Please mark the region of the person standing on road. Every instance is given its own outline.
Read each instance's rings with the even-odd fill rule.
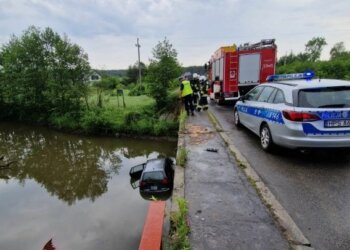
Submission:
[[[200,93],[199,95],[200,87],[199,76],[196,72],[195,74],[194,72],[192,80],[190,80],[192,91],[193,89],[193,96],[192,94],[193,102],[194,109],[196,109],[200,98]]]
[[[200,90],[199,88],[200,98],[197,107],[197,111],[200,112],[203,108],[203,110],[207,110],[208,108],[208,101],[207,99],[208,95],[208,91],[209,87],[206,79],[204,78],[206,77],[201,77],[200,82]]]
[[[194,112],[193,101],[192,97],[193,91],[191,87],[190,81],[186,78],[188,77],[183,77],[182,80],[180,87],[181,97],[185,105],[185,110],[186,108],[187,115],[190,115],[194,116]]]

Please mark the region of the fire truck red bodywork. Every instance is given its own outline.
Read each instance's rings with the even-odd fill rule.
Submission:
[[[208,73],[208,78],[210,85],[210,97],[218,102],[228,100],[237,100],[240,96],[244,94],[255,86],[266,81],[267,76],[275,73],[276,55],[276,51],[277,49],[273,39],[268,40],[262,40],[261,42],[254,44],[246,44],[237,48],[235,45],[220,48],[214,53],[209,62]]]

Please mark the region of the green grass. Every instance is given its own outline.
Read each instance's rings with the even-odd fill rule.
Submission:
[[[106,108],[112,108],[129,110],[133,110],[144,107],[150,105],[154,105],[155,103],[154,99],[145,95],[137,96],[128,96],[129,90],[125,90],[124,93],[124,99],[126,107],[124,109],[123,104],[123,97],[121,96],[117,96],[114,92],[110,91],[104,91],[102,95],[102,99],[103,107]],[[96,90],[92,89],[90,93],[89,100],[89,105],[93,107],[97,105],[97,95]],[[119,107],[118,104],[118,98],[119,100]]]
[[[187,222],[188,204],[187,200],[183,198],[177,198],[176,201],[179,207],[178,211],[174,212],[170,214],[171,227],[169,239],[166,243],[165,245],[165,249],[172,250],[186,250],[190,249],[190,244],[188,236],[189,232],[190,234],[190,229]]]
[[[88,100],[89,106],[89,110],[84,108],[79,115],[64,114],[66,115],[52,114],[49,120],[49,124],[53,127],[64,130],[74,132],[78,132],[88,134],[104,134],[109,135],[120,134],[136,136],[142,136],[146,135],[153,136],[171,136],[176,137],[178,130],[178,119],[168,120],[162,118],[155,110],[155,102],[153,98],[144,95],[138,96],[128,96],[128,90],[124,91],[126,108],[123,107],[123,98],[119,95],[119,108],[117,97],[115,91],[105,91],[102,97],[102,107],[97,106],[97,90],[91,87]]]
[[[181,133],[185,132],[185,125],[187,118],[187,114],[184,110],[183,108],[180,113],[179,120],[179,132]]]
[[[177,160],[177,164],[183,167],[185,167],[185,164],[187,160],[187,156],[188,152],[185,147],[182,147],[182,146],[178,148],[177,157],[176,162]]]

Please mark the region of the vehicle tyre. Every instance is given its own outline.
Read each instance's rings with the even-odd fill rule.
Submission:
[[[218,104],[219,106],[223,106],[225,103],[225,99],[220,97],[218,100]]]
[[[269,152],[273,151],[274,147],[274,142],[273,142],[271,133],[269,128],[267,124],[263,124],[261,127],[260,132],[260,140],[261,146],[263,150]]]
[[[235,109],[234,112],[234,123],[237,128],[240,127],[241,127],[241,123],[239,118],[239,114],[237,109]]]

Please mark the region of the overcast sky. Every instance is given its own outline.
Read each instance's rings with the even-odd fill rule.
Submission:
[[[0,0],[0,44],[5,44],[13,33],[18,36],[31,24],[42,28],[49,27],[61,34],[67,34],[71,41],[80,45],[88,53],[91,67],[101,69],[119,69],[126,68],[137,61],[136,38],[140,37],[141,51],[141,60],[147,64],[151,55],[152,48],[166,36],[174,46],[178,53],[179,62],[184,66],[195,65],[203,65],[218,47],[235,43],[256,42],[266,38],[275,38],[278,48],[278,57],[292,51],[297,53],[303,51],[305,43],[313,37],[318,36],[325,37],[328,44],[322,55],[322,59],[328,59],[330,48],[337,42],[344,41],[347,49],[350,49],[350,0],[194,0],[53,0],[49,1],[39,0]]]

